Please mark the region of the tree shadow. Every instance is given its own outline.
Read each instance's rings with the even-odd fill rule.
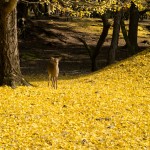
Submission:
[[[99,37],[99,35],[95,36],[94,34],[89,34],[82,32],[78,32],[76,31],[72,28],[67,27],[67,28],[62,25],[60,21],[58,21],[58,24],[54,23],[55,24],[50,24],[46,21],[44,19],[44,24],[42,20],[37,22],[29,28],[28,28],[26,37],[23,39],[19,39],[20,60],[21,64],[21,68],[23,75],[28,76],[45,75],[46,78],[47,74],[47,66],[49,59],[50,56],[57,56],[55,57],[62,56],[62,59],[63,58],[60,63],[60,79],[63,79],[63,76],[66,80],[65,75],[70,80],[69,76],[72,76],[74,78],[78,78],[78,75],[82,75],[81,74],[85,75],[91,73],[91,62],[87,51],[83,45],[83,44],[78,41],[73,37],[78,36],[89,38],[92,40],[88,41],[90,46],[94,47]],[[100,70],[107,66],[107,56],[111,39],[112,38],[108,37],[101,50],[99,55],[97,59],[97,65],[99,70]],[[116,54],[116,61],[119,61],[125,59],[129,57],[128,51],[123,46],[119,46],[118,50]],[[141,46],[140,49],[142,50],[146,48],[148,46]],[[66,32],[66,31],[69,32],[69,38],[67,33]]]

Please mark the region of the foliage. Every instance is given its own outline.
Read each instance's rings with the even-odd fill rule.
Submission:
[[[92,74],[82,76],[61,76],[58,85],[58,90],[50,89],[47,86],[47,77],[44,75],[36,75],[27,77],[35,87],[20,87],[14,90],[6,86],[0,88],[0,149],[63,149],[67,150],[74,149],[78,150],[95,149],[99,149],[103,150],[108,149],[137,149],[139,150],[148,149],[149,144],[148,137],[148,122],[149,118],[148,105],[150,97],[149,95],[150,81],[149,83],[150,76],[149,72],[150,68],[150,49],[149,49],[133,57]]]
[[[50,3],[52,12],[53,11],[57,10],[55,9],[65,12],[69,12],[73,15],[71,16],[78,16],[80,17],[87,16],[94,12],[101,14],[105,13],[108,10],[114,11],[121,10],[123,8],[127,9],[128,8],[130,7],[132,1],[133,3],[134,1],[135,5],[140,9],[138,10],[143,10],[150,6],[149,5],[148,0],[99,0],[68,0],[51,0],[53,1],[47,0],[38,0],[41,2],[46,2],[47,4]]]

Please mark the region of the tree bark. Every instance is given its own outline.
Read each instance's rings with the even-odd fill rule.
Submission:
[[[120,30],[120,25],[122,13],[121,11],[117,11],[115,14],[114,20],[113,31],[112,39],[110,48],[108,54],[108,58],[107,63],[110,64],[114,63],[115,61],[116,55],[116,51],[118,47],[119,34]]]
[[[103,44],[104,43],[106,38],[108,34],[108,31],[110,27],[110,23],[108,21],[107,16],[105,13],[103,16],[102,14],[102,18],[101,16],[103,23],[103,29],[102,34],[101,34],[96,46],[94,49],[91,49],[83,39],[79,38],[77,38],[78,40],[82,42],[87,50],[91,60],[91,67],[92,65],[91,70],[92,72],[97,70],[97,68],[96,59],[99,54]]]
[[[138,8],[136,6],[133,2],[131,2],[130,13],[129,28],[129,30],[128,35],[131,46],[130,53],[132,55],[136,53],[137,51],[138,53],[138,45],[137,40],[138,30],[139,14]]]
[[[0,9],[0,32],[0,59],[1,57],[0,64],[1,67],[0,72],[0,81],[1,85],[7,85],[12,87],[13,88],[14,88],[19,85],[30,85],[30,84],[26,82],[22,75],[20,68],[20,63],[18,47],[17,28],[17,23],[16,4],[12,7],[16,1],[13,3],[14,0],[10,0],[9,3],[10,1],[11,7],[8,3],[6,7],[5,7],[2,5],[0,5],[1,6]]]
[[[28,15],[28,5],[26,3],[18,2],[17,7],[17,17],[18,19],[23,18],[27,19]]]
[[[3,58],[2,49],[3,48],[2,45],[2,38],[1,33],[2,25],[0,22],[0,85],[4,84],[3,83],[4,75],[4,70],[3,72],[4,68],[4,62]],[[1,17],[0,16],[0,18],[1,18]]]
[[[107,16],[105,13],[103,16],[102,14],[102,18],[101,16],[103,23],[103,29],[102,34],[101,34],[96,46],[96,47],[92,54],[92,71],[96,71],[97,69],[96,59],[99,54],[103,44],[104,44],[106,37],[107,37],[110,26],[110,23],[108,21]]]
[[[125,27],[124,19],[122,17],[121,22],[121,28],[124,39],[126,43],[125,48],[127,45],[128,51],[131,49],[131,45],[129,39],[126,28]]]

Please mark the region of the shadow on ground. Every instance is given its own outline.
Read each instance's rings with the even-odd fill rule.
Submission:
[[[43,74],[47,75],[47,66],[48,60],[50,56],[62,56],[63,59],[60,63],[60,73],[63,77],[63,75],[73,75],[86,74],[90,73],[91,67],[91,62],[88,54],[83,44],[78,41],[75,37],[80,37],[84,38],[87,42],[89,46],[94,47],[99,37],[99,34],[89,34],[85,32],[78,32],[73,29],[75,28],[70,27],[69,24],[64,26],[63,22],[58,20],[57,21],[41,20],[33,20],[31,25],[27,26],[24,37],[19,37],[19,45],[21,64],[21,68],[23,75],[30,75],[34,74],[38,75]],[[97,64],[99,69],[105,68],[106,64],[107,54],[111,42],[111,38],[109,35],[97,59]],[[129,57],[127,50],[122,47],[125,45],[124,39],[120,38],[119,43],[119,48],[116,55],[116,60],[119,61],[125,59]],[[141,51],[149,46],[149,43],[142,42],[147,39],[143,37],[139,37],[139,46]],[[145,27],[148,25],[144,23]]]

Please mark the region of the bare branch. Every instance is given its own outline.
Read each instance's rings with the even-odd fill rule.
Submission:
[[[17,4],[17,0],[9,0],[9,1],[4,3],[3,12],[6,18],[7,14],[8,15],[16,8]]]
[[[76,37],[76,39],[77,39],[84,44],[84,45],[88,52],[91,59],[92,59],[92,52],[91,48],[87,45],[86,41],[79,37]]]

